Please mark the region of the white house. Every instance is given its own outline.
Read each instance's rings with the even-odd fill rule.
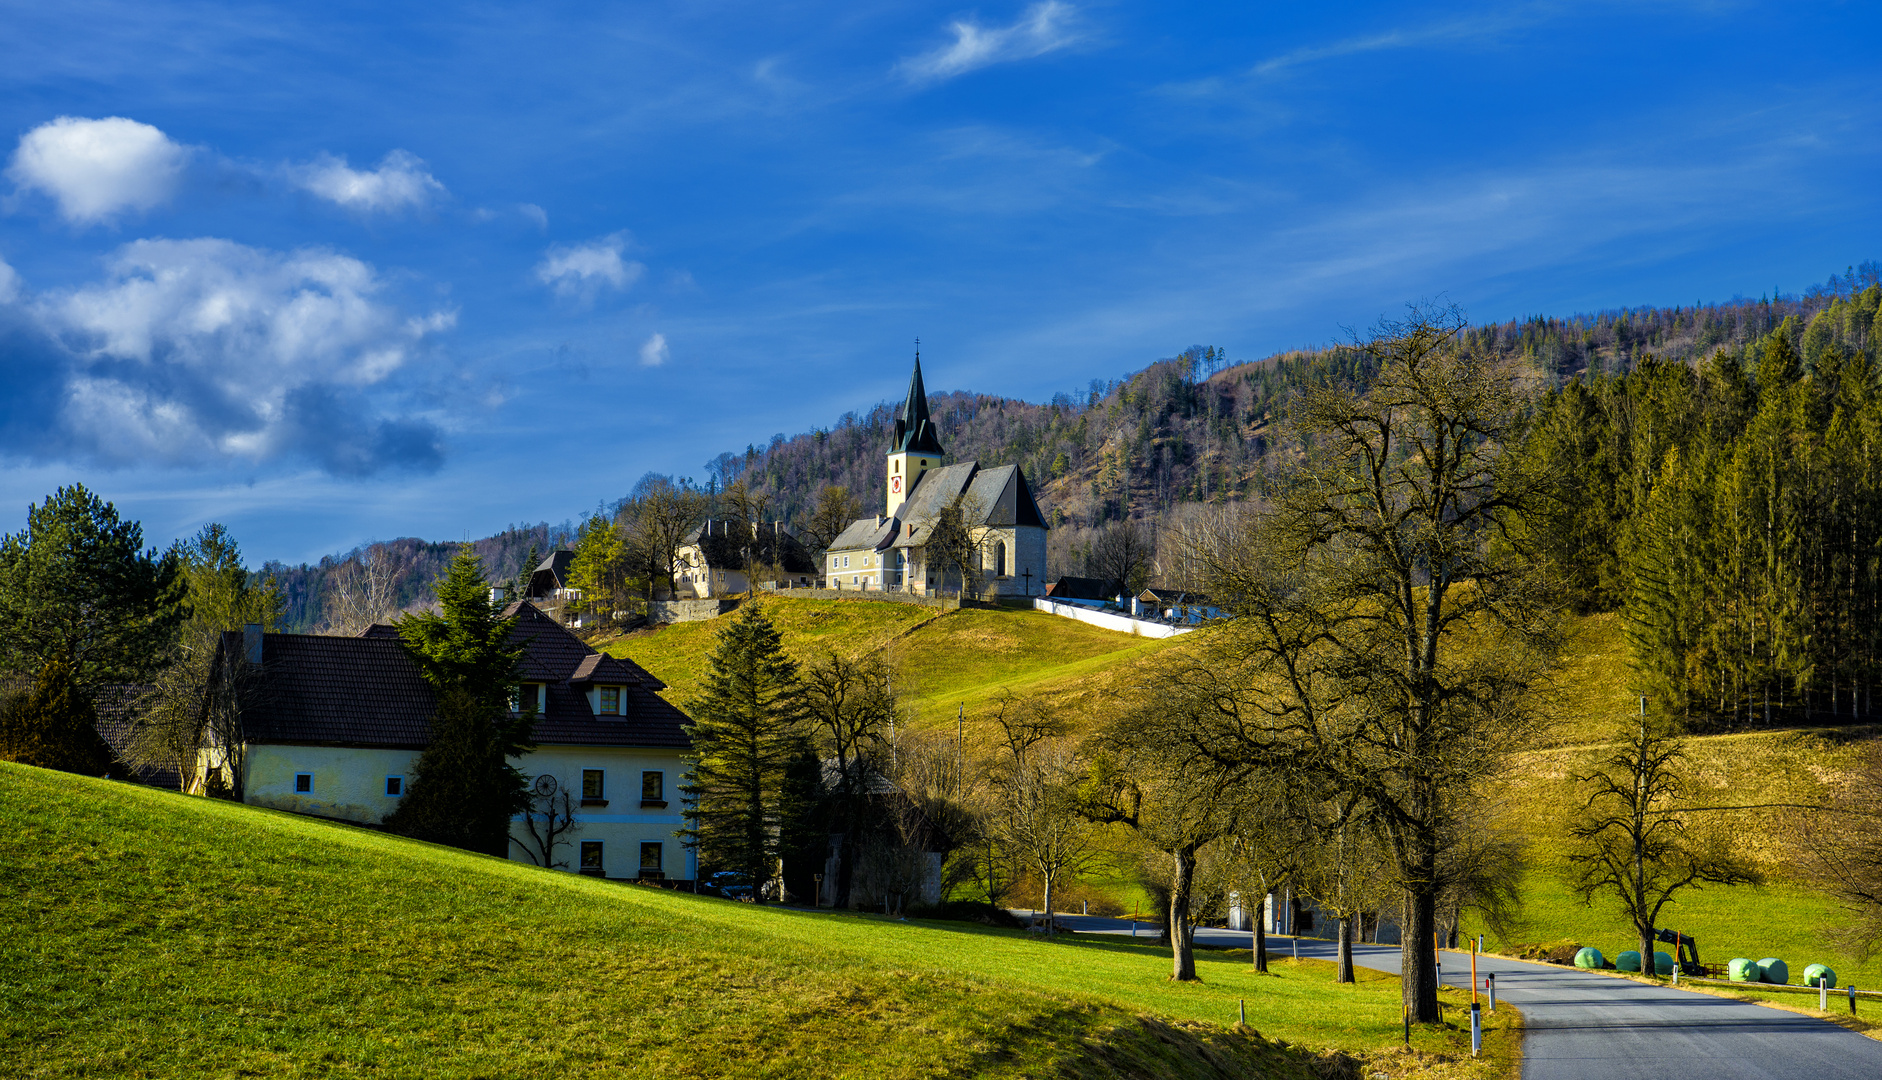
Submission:
[[[427,740],[436,699],[391,626],[376,625],[356,637],[245,632],[225,634],[217,665],[242,664],[249,673],[241,717],[242,751],[215,764],[242,762],[241,775],[223,777],[250,804],[375,825],[397,807]],[[519,617],[511,641],[525,649],[516,709],[535,711],[534,750],[515,762],[538,786],[570,795],[574,823],[552,860],[580,873],[619,879],[695,879],[695,857],[676,840],[681,821],[678,789],[690,743],[682,728],[688,718],[656,693],[665,685],[631,661],[599,654],[534,605],[519,601],[504,613]],[[510,858],[534,863],[520,817],[511,830]]]

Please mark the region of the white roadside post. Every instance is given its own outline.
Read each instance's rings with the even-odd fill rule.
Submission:
[[[1818,981],[1820,993],[1820,1003],[1819,1007],[1820,1011],[1827,1011],[1827,999],[1828,981],[1827,976],[1819,976]]]
[[[1473,1002],[1471,1006],[1471,1036],[1472,1056],[1477,1057],[1480,1053],[1482,1038],[1482,1011],[1479,1003]]]
[[[1493,1013],[1496,1011],[1496,993],[1495,989],[1494,972],[1486,973],[1485,980],[1488,998],[1489,1011]]]

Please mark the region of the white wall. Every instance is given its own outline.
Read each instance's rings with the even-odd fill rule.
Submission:
[[[1133,619],[1125,615],[1100,611],[1070,603],[1057,601],[1044,597],[1037,597],[1033,603],[1035,609],[1070,618],[1109,630],[1150,638],[1166,638],[1193,631],[1193,627],[1173,626],[1162,623]]]
[[[583,769],[604,770],[606,806],[576,806],[576,829],[567,834],[569,846],[557,848],[556,859],[578,869],[580,840],[601,840],[606,877],[638,878],[641,842],[662,843],[662,873],[669,879],[693,879],[695,862],[674,835],[681,826],[679,787],[684,766],[679,749],[546,746],[516,761],[526,777],[548,774],[580,801]],[[249,746],[246,802],[283,810],[378,825],[402,800],[384,794],[387,775],[402,775],[408,788],[418,751],[262,744]],[[641,806],[642,772],[663,772],[666,808]],[[526,835],[520,820],[512,827],[511,859],[524,862],[535,862],[515,837]],[[295,793],[295,774],[312,773],[312,792]]]

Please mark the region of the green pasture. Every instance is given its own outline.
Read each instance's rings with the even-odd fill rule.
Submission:
[[[1148,943],[1073,937],[1051,940],[975,926],[762,907],[551,872],[289,814],[0,763],[0,1045],[0,1075],[57,1077],[352,1076],[502,1077],[627,1074],[654,1077],[1206,1076],[1248,1074],[1307,1077],[1313,1055],[1330,1047],[1384,1055],[1400,1036],[1397,981],[1383,976],[1339,987],[1328,965],[1283,963],[1258,976],[1244,953],[1205,953],[1200,985],[1168,982],[1168,956]],[[1452,1028],[1417,1033],[1420,1049],[1455,1058],[1460,1035]],[[1231,1029],[1242,1000],[1257,1034]]]

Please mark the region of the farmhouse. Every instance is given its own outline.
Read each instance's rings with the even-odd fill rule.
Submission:
[[[930,414],[918,356],[907,398],[895,425],[885,467],[887,497],[884,514],[854,521],[831,544],[825,556],[824,579],[833,587],[933,594],[961,589],[960,575],[928,546],[938,519],[950,507],[958,508],[978,555],[983,593],[1007,596],[1042,595],[1045,585],[1047,524],[1018,465],[982,469],[977,461],[943,465],[944,451]]]
[[[245,682],[239,719],[242,744],[216,752],[205,766],[250,804],[366,824],[378,824],[397,806],[428,736],[436,699],[392,627],[376,624],[356,637],[262,633],[258,626],[224,635],[216,664],[218,679],[239,670]],[[622,879],[694,879],[694,858],[674,837],[681,823],[678,789],[690,743],[682,728],[688,718],[656,693],[665,685],[632,662],[600,654],[530,602],[517,602],[503,613],[519,617],[510,641],[524,650],[521,688],[514,708],[538,713],[533,735],[539,747],[516,763],[543,790],[555,789],[574,796],[574,828],[556,859],[585,874]],[[521,822],[513,825],[510,858],[532,862]]]

